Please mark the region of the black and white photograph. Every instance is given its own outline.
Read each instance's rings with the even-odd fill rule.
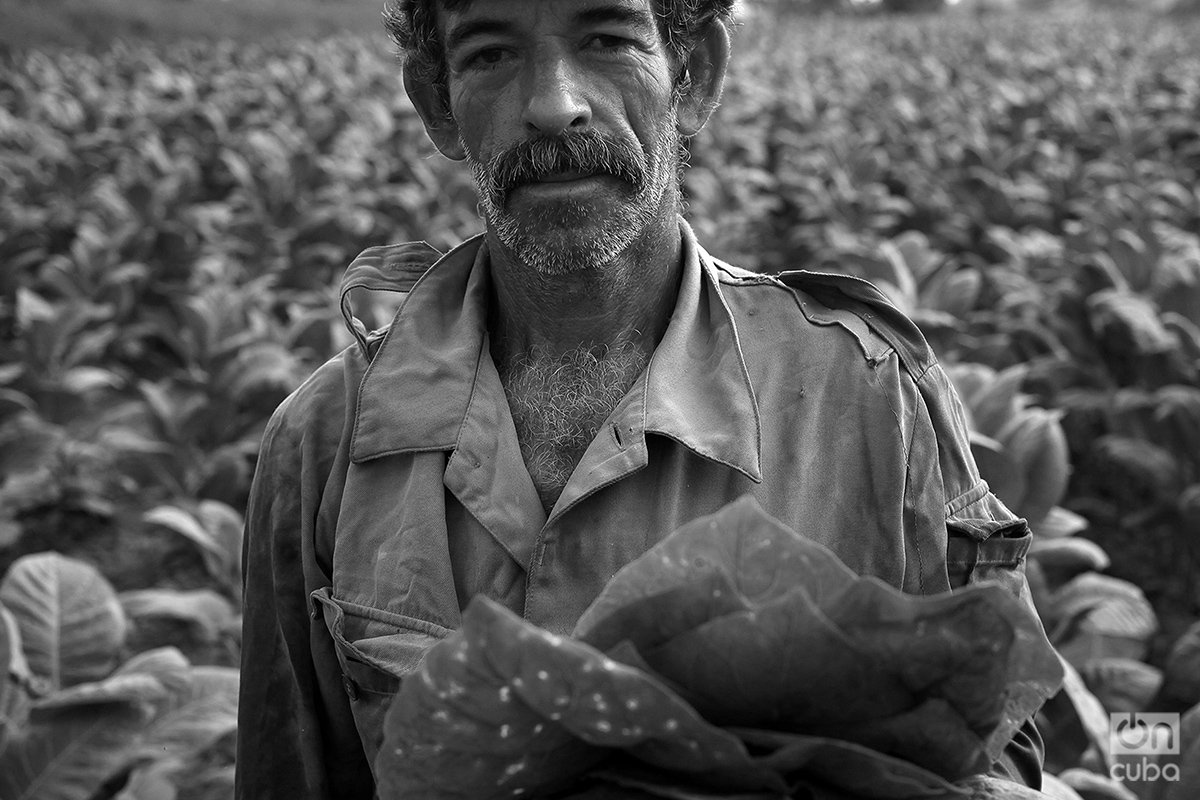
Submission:
[[[1187,0],[0,0],[0,800],[1200,800],[1200,2]]]

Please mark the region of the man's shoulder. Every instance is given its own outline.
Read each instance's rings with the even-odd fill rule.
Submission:
[[[747,291],[731,288],[725,291],[739,319],[739,333],[748,332],[751,340],[742,339],[748,360],[768,361],[782,353],[809,368],[816,364],[825,380],[846,382],[836,384],[848,395],[873,387],[898,408],[912,414],[916,406],[898,398],[918,398],[937,442],[937,455],[947,500],[946,515],[961,512],[966,505],[982,500],[987,491],[971,458],[967,425],[962,406],[947,375],[918,326],[869,281],[847,275],[799,270],[760,275],[719,263],[721,287],[755,287]],[[895,380],[880,380],[878,366],[892,361],[893,353],[901,369],[889,370]],[[791,336],[780,331],[794,330],[797,324],[784,321],[785,315],[810,331],[825,335]],[[778,317],[760,320],[767,307]],[[856,352],[861,358],[847,360],[846,356]]]
[[[271,416],[264,435],[264,442],[284,447],[319,444],[318,449],[326,449],[342,437],[347,413],[353,410],[353,395],[364,374],[367,363],[358,347],[352,344],[326,361],[284,399]]]
[[[796,315],[808,325],[841,330],[853,337],[869,362],[880,360],[894,351],[906,369],[918,380],[936,361],[932,349],[915,323],[888,300],[884,293],[868,281],[850,275],[806,270],[792,270],[770,273],[758,273],[736,267],[718,259],[712,260],[722,287],[729,287],[731,299],[736,299],[740,288],[754,287],[777,291],[779,313]]]
[[[368,247],[356,256],[347,267],[338,290],[339,310],[352,342],[321,365],[279,405],[268,424],[264,441],[289,449],[304,441],[307,449],[322,453],[342,446],[358,409],[362,383],[394,321],[396,311],[416,285],[445,255],[424,241],[414,241]],[[473,237],[459,247],[468,245],[479,237]]]

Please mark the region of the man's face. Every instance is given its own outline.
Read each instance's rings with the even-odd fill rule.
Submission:
[[[446,46],[450,107],[465,151],[479,184],[482,205],[494,234],[519,259],[549,275],[606,264],[637,240],[652,221],[676,214],[679,137],[676,125],[671,64],[657,29],[650,0],[475,0],[463,9],[439,12],[439,24]]]

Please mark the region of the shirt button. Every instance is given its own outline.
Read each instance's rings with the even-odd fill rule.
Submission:
[[[346,693],[350,700],[354,701],[358,699],[359,694],[357,685],[351,677],[347,675],[343,675],[342,683]]]

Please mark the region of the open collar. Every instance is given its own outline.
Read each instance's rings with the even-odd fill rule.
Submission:
[[[482,234],[467,241],[437,261],[413,286],[362,380],[351,447],[351,459],[359,463],[391,454],[455,449],[479,380],[497,381],[494,369],[480,370],[481,360],[491,358],[485,347],[491,277],[486,246]],[[681,218],[683,271],[678,299],[670,323],[642,379],[630,392],[643,392],[641,430],[633,433],[653,432],[675,440],[701,456],[727,465],[760,482],[761,435],[757,407],[733,317],[722,294],[716,268]]]
[[[670,323],[653,356],[647,372],[645,430],[672,438],[704,457],[732,467],[758,483],[761,479],[761,435],[758,407],[741,348],[735,321],[722,292],[716,269],[707,253],[700,247],[689,225],[681,219],[683,271],[678,299]]]

